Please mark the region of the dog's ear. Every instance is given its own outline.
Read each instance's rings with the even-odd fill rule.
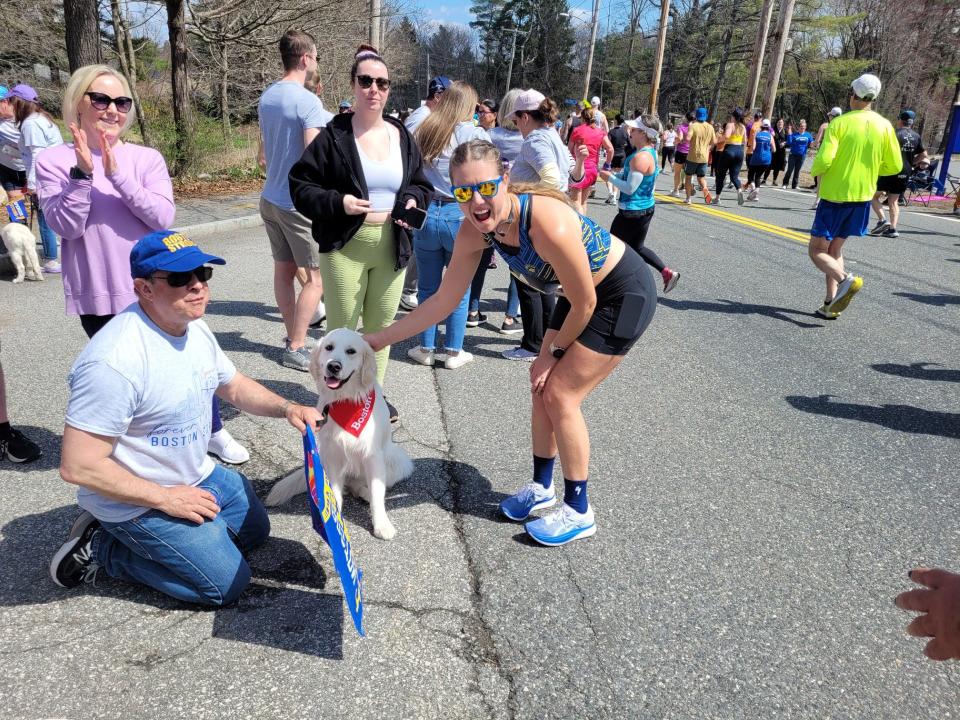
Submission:
[[[360,371],[360,381],[363,388],[372,387],[377,377],[377,371],[376,356],[371,346],[366,341],[362,341],[362,361]]]
[[[323,342],[323,337],[321,337],[314,348],[311,352],[310,356],[309,371],[318,387],[322,384],[322,378],[323,374],[322,369],[320,366],[320,355]]]

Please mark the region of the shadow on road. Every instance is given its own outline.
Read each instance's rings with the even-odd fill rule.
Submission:
[[[222,301],[214,300],[209,303],[206,314],[236,317],[247,317],[282,323],[278,308],[261,302],[249,301],[223,300]]]
[[[914,379],[951,382],[960,382],[960,370],[954,369],[936,369],[940,367],[938,363],[925,362],[923,363],[913,363],[909,365],[888,363],[874,364],[870,368],[882,373]]]
[[[960,305],[960,295],[935,294],[929,295],[901,292],[897,292],[892,295],[906,298],[914,301],[933,306],[944,307],[948,305]]]
[[[332,659],[342,659],[343,598],[339,588],[329,594],[318,592],[327,585],[326,573],[303,543],[274,537],[247,557],[253,572],[253,582],[233,606],[214,609],[183,603],[146,587],[112,579],[100,571],[96,583],[69,590],[56,586],[47,574],[49,561],[80,511],[74,504],[19,517],[3,525],[0,549],[4,562],[0,571],[0,605],[14,607],[67,601],[79,595],[88,595],[140,604],[150,609],[136,612],[163,615],[175,611],[212,612],[214,616],[212,636]],[[67,642],[71,631],[78,635],[91,633],[90,619],[78,618],[75,626],[67,621],[56,642]],[[152,653],[127,661],[148,668],[172,659],[177,651],[171,650],[171,658]],[[136,649],[136,640],[133,636],[129,649]],[[290,584],[297,587],[283,587],[276,584]]]
[[[960,440],[960,414],[928,410],[907,405],[889,405],[875,406],[832,401],[832,395],[814,396],[788,396],[784,399],[795,409],[810,413],[876,424],[901,432],[939,436]]]
[[[789,316],[794,315],[803,317],[816,318],[814,314],[790,308],[777,307],[766,305],[742,303],[737,301],[719,299],[715,302],[676,300],[660,297],[658,301],[661,305],[680,311],[690,310],[737,315],[749,315],[754,314],[768,317],[790,323],[802,328],[822,328],[823,324],[805,322],[795,319]]]

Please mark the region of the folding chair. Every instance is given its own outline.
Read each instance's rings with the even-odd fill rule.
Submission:
[[[937,190],[936,176],[935,174],[939,161],[934,159],[926,168],[913,170],[908,178],[906,190],[904,194],[904,204],[908,207],[912,201],[918,201],[925,207],[929,207],[931,198]]]

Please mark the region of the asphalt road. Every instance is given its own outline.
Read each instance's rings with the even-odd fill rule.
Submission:
[[[354,634],[328,552],[311,530],[303,496],[271,514],[273,538],[251,557],[255,582],[235,607],[205,612],[102,576],[95,587],[61,591],[47,577],[47,563],[77,514],[72,491],[56,474],[68,368],[85,341],[77,320],[65,317],[59,279],[19,286],[0,281],[0,336],[13,422],[44,444],[45,456],[32,466],[0,465],[1,715],[12,718],[233,718],[946,718],[957,712],[958,666],[928,662],[903,629],[909,617],[892,606],[892,596],[909,586],[905,571],[918,563],[960,568],[958,481],[960,426],[960,221],[905,214],[899,240],[865,238],[848,243],[847,259],[866,285],[839,321],[816,319],[824,284],[799,240],[811,224],[810,194],[769,189],[758,206],[736,207],[735,194],[726,194],[719,209],[787,230],[757,229],[702,208],[661,203],[647,243],[683,275],[636,349],[585,405],[592,441],[591,499],[600,525],[596,537],[557,549],[532,546],[517,525],[496,518],[495,504],[529,476],[528,366],[498,357],[514,340],[498,335],[506,278],[503,266],[487,278],[490,325],[469,332],[467,347],[478,360],[456,371],[415,367],[396,346],[385,389],[403,415],[396,437],[416,459],[417,474],[392,492],[387,506],[400,534],[389,544],[372,538],[366,507],[349,500],[344,510],[366,583],[368,638]],[[282,328],[274,306],[266,236],[257,228],[202,241],[230,262],[214,276],[208,322],[241,370],[289,397],[312,402],[309,377],[278,366]],[[227,426],[254,454],[244,471],[264,495],[273,481],[300,464],[300,438],[281,422],[229,412]],[[609,224],[614,210],[594,200],[590,213]]]

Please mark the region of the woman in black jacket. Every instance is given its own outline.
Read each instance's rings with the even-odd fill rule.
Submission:
[[[403,284],[403,274],[412,252],[411,227],[402,220],[406,209],[429,206],[433,188],[423,173],[421,155],[412,137],[399,121],[383,116],[391,85],[385,62],[371,45],[360,45],[350,75],[356,100],[353,113],[335,116],[292,168],[289,177],[292,199],[297,210],[312,221],[312,233],[319,246],[328,330],[344,327],[356,329],[361,315],[366,333],[386,327],[396,316]],[[378,379],[382,384],[390,348],[384,348],[377,355]]]

